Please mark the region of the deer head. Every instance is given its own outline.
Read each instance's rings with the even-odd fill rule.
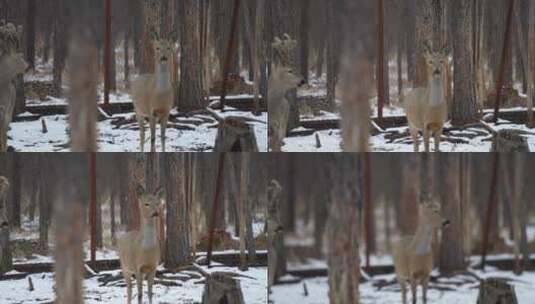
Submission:
[[[147,193],[143,186],[138,186],[138,198],[141,218],[144,223],[156,221],[155,220],[159,217],[162,212],[163,206],[162,201],[164,198],[164,193],[163,189],[159,188],[153,193]]]
[[[300,77],[295,74],[292,68],[280,66],[276,66],[273,70],[271,78],[276,81],[276,83],[280,85],[280,89],[284,91],[288,91],[288,90],[296,88],[304,84],[304,79]]]
[[[427,224],[432,225],[433,229],[444,228],[449,225],[450,221],[442,217],[441,210],[441,205],[436,202],[427,202],[420,205],[420,220],[423,224]]]
[[[448,59],[449,50],[446,48],[438,51],[434,51],[429,45],[428,43],[424,43],[423,50],[424,57],[427,65],[428,71],[428,75],[434,78],[437,77],[442,77],[442,73],[444,68],[444,64],[447,63]]]

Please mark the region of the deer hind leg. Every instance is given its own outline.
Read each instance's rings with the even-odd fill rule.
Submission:
[[[153,285],[155,274],[156,273],[152,272],[147,275],[148,288],[149,304],[152,304],[153,290]]]
[[[140,131],[140,151],[143,152],[144,152],[145,131],[145,122],[144,117],[140,116],[141,115],[136,115],[136,118],[139,125]]]
[[[161,135],[160,133],[162,147],[162,151],[165,152],[166,152],[166,130],[168,121],[168,117],[165,116],[161,118],[160,123],[160,129]]]
[[[156,141],[156,135],[155,137],[156,131],[156,117],[153,115],[151,115],[149,121],[150,119],[150,125],[151,139],[150,137],[151,143],[151,152],[156,152],[156,147],[155,149]]]
[[[136,274],[137,292],[139,293],[137,294],[138,300],[138,304],[142,304],[142,299],[143,293],[142,295],[143,279],[143,273],[139,272],[137,273]]]

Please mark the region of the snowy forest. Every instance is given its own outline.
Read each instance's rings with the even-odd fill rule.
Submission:
[[[531,183],[535,159],[528,154],[447,154],[441,155],[397,154],[376,154],[283,154],[272,157],[275,165],[271,166],[268,205],[269,214],[268,221],[278,227],[269,246],[269,298],[271,303],[412,303],[412,282],[416,282],[418,303],[532,303],[535,283],[535,207]],[[422,299],[425,285],[427,301]],[[406,301],[402,300],[403,289],[406,295]]]
[[[224,297],[230,303],[267,303],[267,261],[266,240],[267,166],[261,154],[82,154],[76,153],[42,154],[0,154],[0,214],[1,218],[0,255],[0,303],[129,303],[126,290],[130,289],[134,303],[171,303],[218,303]],[[141,293],[133,276],[143,279]],[[140,273],[131,269],[142,269]]]
[[[282,44],[295,50],[288,60],[307,82],[287,97],[288,109],[272,102],[268,93],[269,120],[286,131],[275,132],[274,144],[269,147],[274,151],[297,152],[358,152],[362,151],[383,152],[441,151],[448,152],[531,151],[533,147],[533,115],[535,32],[535,2],[527,0],[498,1],[486,0],[417,0],[395,1],[387,0],[369,1],[365,0],[343,1],[306,0],[302,1],[272,1],[271,19],[274,25],[272,38],[288,32]]]
[[[220,152],[241,151],[248,152],[267,151],[267,106],[262,93],[267,87],[267,73],[263,38],[265,1],[123,0],[89,1],[77,0],[21,1],[1,0],[0,5],[0,99],[2,123],[0,127],[0,151],[48,152],[65,151],[139,152],[148,151],[215,151]]]

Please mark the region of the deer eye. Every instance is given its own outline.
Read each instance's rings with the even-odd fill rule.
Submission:
[[[149,207],[149,204],[147,203],[144,205],[147,207]]]

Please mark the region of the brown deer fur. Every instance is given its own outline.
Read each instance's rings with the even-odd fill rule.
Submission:
[[[416,304],[416,300],[417,296],[416,291],[417,285],[421,284],[423,288],[423,302],[427,303],[427,289],[431,271],[433,267],[433,251],[431,246],[433,235],[435,230],[445,226],[450,222],[442,218],[439,204],[435,203],[426,203],[419,206],[419,224],[414,235],[401,236],[399,242],[394,245],[393,253],[396,276],[401,287],[403,304],[406,304],[407,283],[410,284],[413,297],[413,303]]]
[[[146,277],[148,284],[148,289],[149,303],[152,303],[152,289],[157,266],[160,262],[161,255],[159,222],[162,211],[161,203],[162,191],[157,191],[157,194],[146,194],[143,188],[139,187],[138,192],[138,196],[140,212],[140,229],[134,231],[124,232],[117,237],[117,243],[123,276],[127,285],[127,303],[130,304],[132,295],[132,277],[134,274],[137,283],[138,299],[138,303],[142,304],[142,291],[143,279]]]
[[[443,130],[443,126],[447,119],[448,115],[448,106],[444,90],[444,64],[447,60],[447,52],[432,52],[427,51],[425,55],[428,71],[429,79],[427,87],[419,88],[415,88],[408,93],[405,98],[405,109],[411,134],[413,140],[415,153],[419,151],[419,144],[418,133],[420,129],[423,132],[425,151],[429,153],[429,147],[430,137],[433,133],[435,141],[435,150],[439,152],[440,140]]]
[[[161,129],[161,141],[163,152],[165,152],[166,131],[169,114],[173,106],[173,87],[171,81],[171,77],[170,62],[174,53],[174,46],[172,42],[165,40],[159,40],[155,42],[155,62],[156,60],[155,74],[142,74],[132,83],[132,96],[137,120],[140,127],[140,150],[144,152],[145,130],[145,119],[149,119],[151,135],[151,152],[155,152],[156,132],[156,123],[159,122]]]

